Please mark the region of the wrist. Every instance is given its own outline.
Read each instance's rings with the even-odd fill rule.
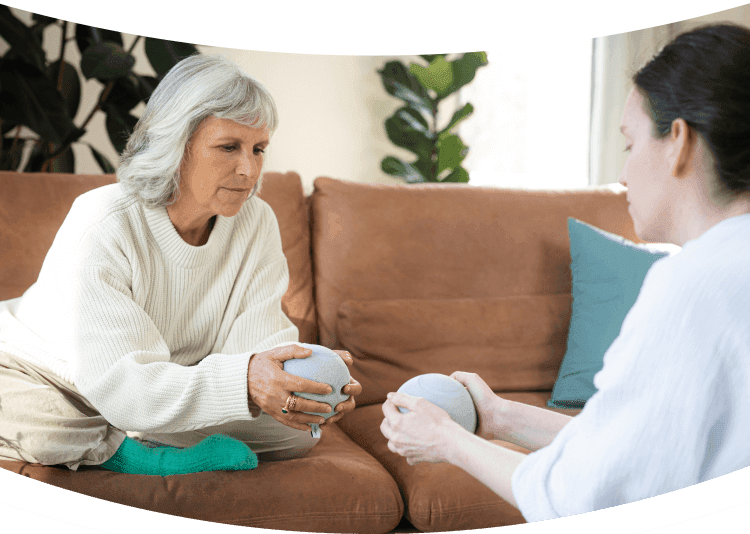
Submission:
[[[492,427],[493,439],[504,441],[509,441],[509,437],[514,434],[514,412],[516,403],[512,401],[504,399],[498,396],[493,410]]]

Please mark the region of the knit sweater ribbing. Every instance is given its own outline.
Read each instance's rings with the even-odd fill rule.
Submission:
[[[298,340],[298,330],[281,311],[281,299],[288,287],[288,271],[275,214],[265,202],[253,196],[233,218],[218,216],[207,243],[197,248],[182,241],[164,208],[148,209],[133,196],[123,195],[118,183],[87,192],[76,200],[53,242],[36,283],[20,298],[0,303],[0,350],[42,365],[77,387],[111,424],[125,431],[180,432],[252,417],[248,408],[247,372],[250,355]]]

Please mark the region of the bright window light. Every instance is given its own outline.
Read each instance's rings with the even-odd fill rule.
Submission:
[[[517,47],[500,51],[487,51],[489,65],[478,70],[474,81],[461,90],[460,103],[471,102],[475,109],[474,114],[461,125],[459,133],[470,150],[463,166],[469,171],[471,185],[534,189],[566,189],[587,187],[589,183],[589,143],[591,88],[592,39],[581,39],[565,42],[546,42],[537,49],[522,43]]]

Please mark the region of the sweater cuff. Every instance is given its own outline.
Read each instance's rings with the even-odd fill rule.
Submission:
[[[511,489],[519,509],[526,521],[531,522],[540,521],[560,517],[554,509],[547,493],[547,481],[551,467],[545,457],[548,451],[543,448],[528,455],[515,470],[511,479]]]
[[[220,397],[222,420],[245,420],[257,418],[261,412],[260,408],[250,401],[248,389],[248,372],[250,352],[236,355],[220,355],[223,364],[218,367],[217,383],[222,385]]]

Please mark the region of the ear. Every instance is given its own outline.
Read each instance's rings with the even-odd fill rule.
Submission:
[[[667,159],[671,169],[671,176],[676,177],[682,177],[690,167],[693,148],[697,139],[695,133],[681,117],[672,122],[671,130],[668,138],[669,146],[667,150]]]

